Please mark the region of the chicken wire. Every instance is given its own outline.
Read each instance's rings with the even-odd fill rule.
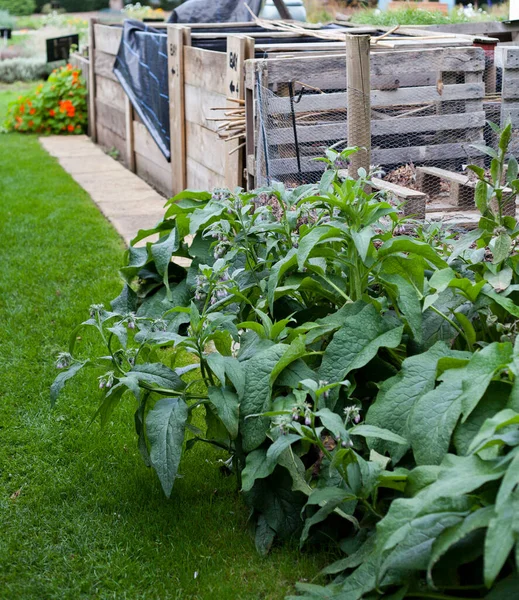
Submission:
[[[391,52],[392,57],[371,57],[371,132],[370,163],[378,176],[391,183],[427,193],[430,201],[446,205],[451,201],[458,181],[455,176],[472,177],[466,169],[467,163],[488,166],[488,159],[474,144],[497,145],[496,136],[486,121],[501,122],[501,102],[498,94],[485,95],[484,73],[488,66],[488,59],[479,48],[451,48],[445,51],[428,51],[427,68],[423,68],[424,60],[413,63],[408,53]],[[346,67],[319,72],[319,61],[314,61],[314,71],[307,70],[303,77],[298,70],[298,79],[282,82],[272,82],[258,72],[256,82],[256,185],[268,185],[277,181],[290,187],[318,182],[326,165],[318,159],[330,148],[341,150],[356,143],[359,132],[352,123],[350,135],[354,140],[348,138],[348,121]],[[454,180],[425,176],[419,172],[423,167],[441,169],[449,172]],[[473,193],[457,194],[455,201],[459,208],[474,208]]]

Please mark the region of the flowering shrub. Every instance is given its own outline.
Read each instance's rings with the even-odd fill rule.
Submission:
[[[86,88],[79,69],[75,69],[69,64],[52,72],[47,82],[39,85],[33,93],[27,96],[21,96],[10,105],[6,125],[8,129],[23,132],[52,133],[70,133],[79,134],[85,132],[87,121]]]
[[[274,543],[298,535],[302,546],[329,542],[346,554],[323,571],[334,580],[326,587],[300,582],[293,600],[365,600],[417,598],[503,600],[519,597],[519,266],[517,219],[504,213],[510,197],[519,193],[518,163],[509,153],[511,124],[500,132],[498,148],[477,147],[491,158],[491,175],[476,165],[468,166],[478,176],[474,202],[483,215],[474,232],[430,234],[418,227],[408,236],[397,212],[379,193],[367,194],[367,172],[356,181],[342,174],[343,163],[356,149],[326,151],[326,169],[319,184],[287,190],[281,184],[248,193],[241,190],[185,191],[169,201],[164,220],[153,229],[140,231],[127,252],[122,275],[127,284],[108,309],[102,304],[91,305],[89,317],[71,333],[68,351],[59,354],[56,366],[61,370],[50,390],[53,402],[67,382],[83,369],[93,369],[92,384],[101,391],[96,414],[105,425],[121,403],[133,403],[138,447],[146,463],[154,468],[167,495],[171,495],[183,453],[197,444],[211,444],[226,451],[254,523],[256,548],[265,555]],[[94,356],[85,338],[94,333],[103,343],[102,353]],[[192,355],[193,365],[178,360],[181,351]]]

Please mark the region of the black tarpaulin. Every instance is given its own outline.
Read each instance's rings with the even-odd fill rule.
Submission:
[[[254,14],[258,16],[261,6],[262,0],[188,0],[180,6],[173,10],[169,22],[176,23],[215,23],[238,22],[247,22],[252,20],[252,16],[245,6],[246,3]]]
[[[123,32],[120,45],[114,67],[114,73],[128,96],[134,109],[168,161],[171,161],[170,147],[167,40],[166,32],[148,27],[145,23],[134,20],[125,20],[123,27]]]

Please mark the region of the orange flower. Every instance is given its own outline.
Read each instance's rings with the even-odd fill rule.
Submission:
[[[18,116],[17,115],[16,120],[19,124],[20,123],[22,122],[22,117]]]
[[[75,71],[74,70],[72,74],[73,76],[73,77],[77,78],[79,76],[79,72],[80,71],[76,70]]]
[[[74,130],[74,125],[70,124],[69,124],[67,128],[69,132],[73,132]]]
[[[70,63],[66,65],[66,69],[70,71],[74,69],[73,68],[71,64]]]
[[[25,110],[25,105],[23,104],[21,104],[19,108],[20,113],[22,113],[23,114]]]
[[[34,125],[34,121],[30,120],[29,119],[28,125],[29,127],[33,127]]]
[[[29,112],[29,114],[34,115],[36,113],[36,109],[32,108],[31,108]]]
[[[52,109],[49,110],[49,115],[52,117],[56,116],[55,115],[55,111]]]
[[[27,104],[30,108],[32,105],[32,104],[31,100],[27,100]]]
[[[20,124],[18,123],[15,124],[15,129],[18,129],[20,126]]]

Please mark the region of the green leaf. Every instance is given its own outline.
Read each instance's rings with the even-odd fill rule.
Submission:
[[[401,236],[392,238],[381,246],[378,252],[379,258],[383,258],[392,254],[399,253],[407,253],[421,256],[439,269],[443,269],[448,267],[447,263],[439,255],[429,244],[404,236]]]
[[[318,227],[315,227],[309,230],[309,232],[300,239],[297,251],[297,262],[299,270],[302,270],[308,257],[317,243],[330,232],[331,228],[328,226],[322,226]]]
[[[238,435],[239,413],[239,398],[233,391],[225,387],[208,387],[208,398],[215,408],[218,415],[228,432],[231,439],[235,439]]]
[[[269,552],[273,544],[276,534],[275,530],[270,527],[264,516],[260,514],[256,527],[255,538],[255,546],[257,551],[260,556],[266,556]]]
[[[456,357],[465,357],[465,353],[459,353],[450,350],[444,342],[438,342],[427,351],[427,352],[406,358],[402,364],[400,372],[395,376],[383,382],[375,402],[370,407],[366,416],[366,423],[387,429],[399,435],[405,439],[409,439],[409,419],[413,407],[420,397],[434,388],[435,384],[437,365],[440,358],[449,356]],[[401,459],[407,450],[407,446],[397,445],[378,440],[369,444],[373,448],[382,453],[388,450],[396,463]]]
[[[267,457],[268,461],[274,465],[278,462],[278,459],[283,452],[293,444],[300,440],[301,436],[294,434],[285,434],[279,436],[277,440],[269,447],[267,453]]]
[[[181,391],[186,388],[186,384],[175,371],[163,364],[158,363],[147,363],[135,365],[132,370],[126,373],[126,377],[132,378],[140,382],[145,382],[149,384],[154,384],[159,387],[177,391]]]
[[[336,333],[325,351],[319,373],[319,379],[331,383],[343,381],[349,372],[362,367],[372,360],[381,347],[396,348],[400,343],[404,326],[394,327],[392,322],[384,319],[377,311],[373,305],[369,304],[362,309],[359,313],[346,318],[343,325]]]
[[[226,376],[234,386],[240,398],[243,396],[245,388],[245,375],[241,363],[233,357],[229,356],[223,356],[218,353],[214,352],[207,355],[207,361],[210,368],[220,381],[222,386],[224,386],[226,382],[225,380]]]
[[[471,144],[471,147],[488,156],[492,158],[498,158],[497,152],[492,148],[488,146],[481,144]]]
[[[346,500],[354,498],[350,492],[336,488],[319,489],[310,495],[307,505],[318,504],[322,507],[314,514],[310,518],[306,519],[300,542],[300,547],[302,547],[308,538],[311,527],[323,521],[337,508]]]
[[[293,340],[290,345],[285,345],[286,349],[272,370],[270,378],[270,385],[273,385],[277,378],[285,368],[298,359],[308,354],[305,343],[305,336],[302,335]]]
[[[483,289],[482,293],[491,299],[503,308],[512,315],[519,318],[519,306],[511,299],[502,295],[497,293],[488,286]]]
[[[512,154],[508,160],[507,170],[506,173],[506,177],[507,183],[510,183],[518,178],[518,171],[519,171],[517,159]]]
[[[476,206],[483,216],[488,210],[487,195],[488,186],[485,182],[480,180],[476,185],[474,194]]]
[[[206,227],[213,220],[220,216],[226,208],[224,204],[216,202],[210,202],[203,208],[197,209],[191,214],[190,219],[189,231],[190,235],[195,235],[201,227]]]
[[[246,418],[250,415],[255,415],[265,412],[270,409],[271,392],[270,381],[272,370],[286,350],[286,345],[278,344],[262,350],[244,364],[246,374],[245,385],[245,390],[240,407],[241,431],[243,438],[243,448],[245,452],[250,452],[259,446],[265,439],[269,424],[269,419],[264,417],[256,417]]]
[[[379,439],[395,443],[397,444],[408,445],[408,441],[399,435],[392,432],[386,429],[371,425],[356,425],[347,432],[351,435],[355,435],[367,438],[372,438]]]
[[[438,561],[451,547],[474,531],[478,529],[487,527],[494,513],[494,509],[491,505],[480,509],[470,514],[462,521],[454,526],[443,531],[434,542],[427,570],[427,578],[430,586],[433,586],[432,574],[432,570],[434,566]]]
[[[498,432],[505,427],[519,423],[519,413],[509,408],[505,408],[484,422],[479,431],[472,441],[468,450],[470,452],[477,452],[479,448],[480,448]]]
[[[59,373],[52,384],[50,390],[50,394],[51,406],[55,406],[54,405],[57,399],[66,382],[70,379],[74,377],[83,367],[91,362],[88,360],[81,362],[75,362],[66,370]]]
[[[297,249],[292,248],[287,254],[272,267],[268,281],[267,288],[267,296],[268,302],[271,312],[275,312],[273,308],[275,291],[281,279],[287,270],[297,265]]]
[[[512,359],[512,355],[513,349],[511,343],[499,343],[495,342],[485,347],[479,352],[475,353],[460,375],[462,379],[462,388],[463,392],[460,397],[461,407],[463,415],[463,421],[465,421],[483,396],[488,386],[494,375],[507,366]]]
[[[509,501],[514,491],[519,484],[519,454],[516,454],[512,461],[510,463],[501,483],[496,499],[496,511],[501,511],[506,503]]]
[[[245,467],[242,472],[242,492],[248,492],[253,488],[255,481],[269,476],[273,472],[276,465],[275,461],[267,460],[267,451],[263,448],[259,448],[247,454]]]
[[[165,494],[169,498],[176,478],[182,452],[184,437],[185,424],[188,417],[188,407],[182,399],[174,398],[165,398],[158,401],[146,417],[146,425],[147,435],[150,446],[150,460],[152,465],[157,473]]]
[[[511,251],[512,247],[512,240],[510,236],[506,233],[502,233],[493,240],[493,245],[491,245],[491,249],[493,254],[492,264],[498,264],[507,259]]]
[[[417,465],[433,464],[440,464],[448,451],[451,437],[461,413],[461,403],[460,399],[462,392],[461,369],[453,369],[445,372],[442,377],[444,380],[436,389],[432,390],[418,399],[413,408],[409,421],[410,440]]]
[[[324,408],[315,413],[315,416],[319,418],[323,426],[337,438],[339,438],[344,441],[349,440],[349,435],[345,428],[343,419],[338,414],[333,412],[327,408]]]
[[[126,283],[124,287],[119,296],[111,302],[111,306],[112,310],[116,313],[124,316],[137,311],[137,295]]]
[[[371,245],[371,241],[374,234],[373,228],[369,227],[364,227],[361,231],[357,232],[352,230],[350,233],[358,253],[362,261],[365,262]]]
[[[509,496],[498,509],[496,505],[496,515],[490,521],[485,539],[484,552],[484,581],[486,586],[490,588],[501,571],[506,561],[516,542],[514,531],[511,525],[519,508],[519,499]]]
[[[151,245],[151,254],[154,260],[157,271],[160,275],[164,276],[167,272],[172,255],[179,248],[179,241],[176,227],[174,227],[168,235],[162,237],[156,242]]]
[[[462,327],[463,330],[468,343],[472,346],[476,343],[477,338],[476,337],[476,333],[472,324],[470,320],[466,316],[466,315],[460,312],[455,312],[454,315]]]

